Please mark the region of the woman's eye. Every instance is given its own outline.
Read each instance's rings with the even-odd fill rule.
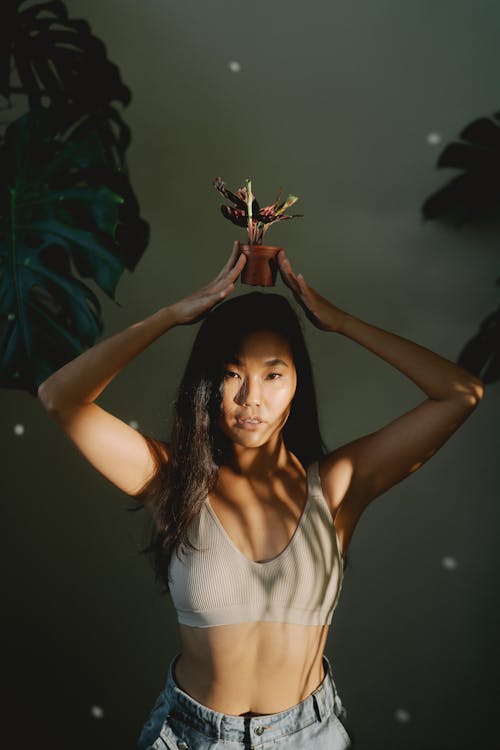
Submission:
[[[224,376],[227,377],[232,378],[232,376],[238,377],[239,379],[239,374],[233,371],[225,371]],[[268,377],[274,380],[274,379],[278,379],[282,377],[283,376],[279,373],[269,373],[267,377]]]

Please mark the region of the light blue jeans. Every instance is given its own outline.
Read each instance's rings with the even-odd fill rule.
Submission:
[[[346,750],[352,747],[352,741],[344,725],[347,715],[336,688],[329,659],[323,655],[325,676],[319,687],[301,702],[284,711],[262,716],[241,716],[227,715],[213,710],[198,702],[180,688],[174,677],[174,668],[180,653],[171,660],[165,687],[158,697],[148,720],[143,727],[138,740],[138,750],[264,750]]]

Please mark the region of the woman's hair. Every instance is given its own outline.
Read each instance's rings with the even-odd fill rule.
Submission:
[[[213,308],[207,313],[196,335],[173,406],[173,424],[166,461],[161,441],[144,434],[155,462],[155,472],[136,498],[141,504],[129,510],[138,510],[148,503],[155,523],[149,545],[141,552],[152,556],[155,580],[163,582],[162,594],[170,591],[168,569],[172,554],[182,545],[197,549],[188,538],[187,531],[191,522],[199,513],[208,494],[215,488],[220,464],[226,463],[232,444],[218,425],[221,414],[225,367],[237,354],[243,338],[251,332],[262,330],[277,332],[289,342],[297,375],[297,385],[289,415],[282,432],[285,445],[306,467],[327,452],[320,432],[312,368],[299,318],[287,299],[279,294],[254,291],[247,294],[232,297]]]

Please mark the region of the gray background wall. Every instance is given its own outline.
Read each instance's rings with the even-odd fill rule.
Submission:
[[[420,221],[420,205],[453,174],[433,168],[439,152],[471,119],[500,110],[500,8],[487,0],[326,2],[170,2],[127,0],[70,0],[69,16],[87,19],[134,93],[124,116],[134,135],[128,154],[132,183],[152,230],[151,245],[134,273],[125,273],[118,290],[119,309],[88,281],[102,301],[108,337],[211,280],[224,264],[234,239],[246,235],[222,218],[212,179],[219,174],[233,190],[250,177],[260,203],[271,203],[280,187],[301,197],[294,209],[305,217],[273,226],[265,239],[282,246],[309,283],[338,306],[371,323],[411,339],[453,360],[484,317],[498,304],[498,229],[454,228]],[[148,561],[137,553],[144,539],[145,515],[125,512],[134,503],[94,471],[50,420],[37,400],[21,392],[0,392],[2,465],[5,702],[12,729],[23,742],[47,737],[54,747],[131,748],[165,679],[167,664],[180,647],[172,602],[159,596]],[[441,450],[417,472],[376,500],[363,515],[350,546],[350,564],[326,649],[361,750],[497,747],[499,570],[498,534],[500,478],[496,437],[500,392],[493,384],[477,410]],[[306,321],[307,339],[314,364],[323,435],[330,449],[378,428],[424,400],[425,395],[402,374],[351,340],[315,329]],[[121,372],[97,401],[102,407],[151,434],[168,439],[171,402],[198,326],[172,329]],[[441,143],[429,143],[430,133],[439,133]],[[280,280],[276,290],[292,298]]]

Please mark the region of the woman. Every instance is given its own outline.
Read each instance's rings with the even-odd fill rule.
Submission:
[[[463,368],[417,344],[362,321],[335,306],[295,274],[283,250],[278,257],[281,277],[314,325],[323,331],[340,333],[361,344],[409,377],[428,396],[421,404],[375,432],[327,452],[320,437],[311,368],[299,321],[286,299],[275,294],[256,292],[220,302],[231,293],[246,261],[236,241],[228,262],[214,280],[188,297],[162,309],[145,320],[93,346],[52,375],[38,390],[44,405],[95,468],[152,513],[155,529],[151,546],[157,575],[170,591],[177,613],[182,649],[170,662],[166,684],[140,734],[138,748],[216,749],[237,750],[272,747],[340,750],[353,746],[329,662],[322,652],[342,584],[345,553],[357,523],[367,505],[428,460],[469,416],[483,395],[482,383]],[[93,403],[121,368],[169,328],[202,320],[175,402],[173,431],[168,443],[144,436]]]

